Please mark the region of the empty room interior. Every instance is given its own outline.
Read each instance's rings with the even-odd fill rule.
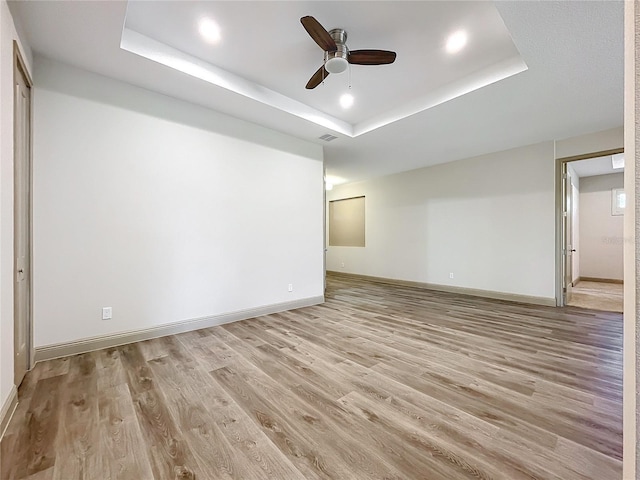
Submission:
[[[607,1],[56,1],[0,1],[0,480],[351,479],[637,480],[636,211],[640,29],[639,2]]]

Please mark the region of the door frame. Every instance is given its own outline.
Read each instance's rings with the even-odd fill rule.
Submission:
[[[29,195],[28,216],[28,254],[29,258],[27,275],[28,289],[28,303],[26,351],[26,371],[30,370],[34,363],[35,352],[33,346],[33,283],[32,279],[33,239],[33,119],[33,106],[32,97],[33,82],[18,43],[14,39],[13,44],[13,135],[14,148],[13,165],[14,171],[13,186],[14,190],[13,201],[14,199],[13,222],[14,232],[13,239],[14,243],[12,259],[13,267],[13,286],[14,290],[13,301],[14,329],[14,382],[17,388],[16,347],[18,336],[16,328],[18,322],[16,305],[17,299],[16,279],[18,274],[17,269],[15,246],[17,234],[15,226],[17,211],[17,206],[15,201],[17,184],[16,179],[16,166],[15,145],[17,141],[17,109],[15,105],[17,77],[22,76],[29,90],[28,133],[28,152],[26,156],[28,172]]]
[[[624,152],[624,148],[617,148],[615,149],[600,151],[567,157],[557,158],[555,164],[555,217],[556,229],[555,242],[556,246],[555,251],[555,286],[556,306],[560,307],[565,306],[565,265],[564,239],[566,234],[564,227],[563,217],[564,193],[564,173],[566,164],[574,161],[583,160],[616,154]]]

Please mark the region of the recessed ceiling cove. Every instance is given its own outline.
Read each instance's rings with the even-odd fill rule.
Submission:
[[[493,3],[489,2],[403,2],[391,1],[367,2],[364,11],[362,2],[273,2],[269,1],[215,2],[150,2],[129,2],[121,42],[121,48],[220,87],[304,119],[347,136],[355,137],[524,71],[527,67]],[[326,30],[341,29],[347,33],[349,49],[385,49],[398,53],[395,62],[389,65],[350,65],[343,73],[330,75],[314,89],[305,89],[305,84],[323,62],[325,54],[306,32],[299,20],[312,15]],[[215,43],[200,34],[203,19],[214,22],[219,29]],[[453,53],[446,45],[452,35],[464,33],[465,44]],[[348,92],[354,101],[347,109],[339,100]],[[253,28],[247,28],[247,18],[258,19]]]

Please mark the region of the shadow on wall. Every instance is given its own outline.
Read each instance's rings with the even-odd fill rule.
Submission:
[[[419,169],[337,187],[329,196],[331,200],[347,196],[355,196],[373,192],[383,193],[384,201],[379,208],[390,208],[418,206],[423,207],[428,203],[436,203],[453,200],[476,199],[480,201],[491,201],[499,209],[501,202],[507,210],[514,198],[536,194],[554,195],[554,169],[553,142],[545,142],[539,144],[522,147]],[[378,196],[374,194],[369,201],[374,202]],[[553,202],[548,205],[553,216]]]
[[[35,89],[46,89],[133,111],[158,118],[235,138],[247,142],[294,154],[321,160],[323,156],[317,152],[321,147],[252,123],[237,119],[210,109],[145,89],[114,80],[104,76],[66,65],[38,56],[35,60]]]

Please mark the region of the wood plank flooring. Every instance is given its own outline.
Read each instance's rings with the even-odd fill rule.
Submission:
[[[623,284],[617,283],[594,282],[582,280],[573,287],[573,292],[567,305],[597,310],[623,313],[624,296]]]
[[[570,307],[560,309],[517,304],[384,284],[341,276],[329,277],[326,304],[37,364],[19,389],[19,405],[1,445],[1,480],[9,480],[334,479],[421,479],[430,480],[491,479],[621,480],[622,447],[622,315]]]

